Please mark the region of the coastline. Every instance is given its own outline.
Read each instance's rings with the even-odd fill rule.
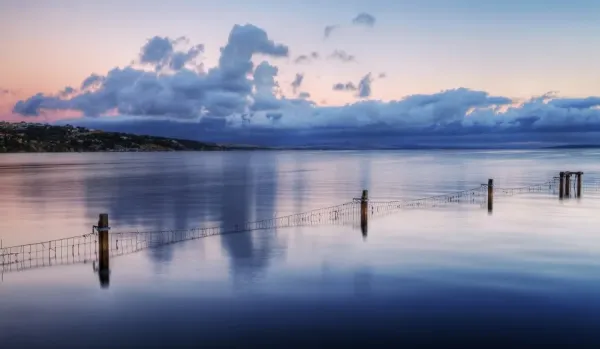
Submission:
[[[68,125],[60,126],[32,123],[14,123],[0,122],[0,153],[10,154],[21,153],[82,153],[105,152],[161,152],[184,151],[219,151],[242,150],[263,150],[267,149],[250,145],[228,145],[197,141],[162,137],[114,132],[107,132]]]

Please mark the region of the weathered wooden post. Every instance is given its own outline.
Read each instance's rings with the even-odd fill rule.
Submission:
[[[361,229],[363,237],[366,237],[368,232],[368,190],[363,190],[361,198]]]
[[[563,199],[564,195],[564,188],[565,172],[563,172],[561,171],[559,175],[559,199]]]
[[[108,214],[100,214],[97,229],[98,233],[99,251],[99,275],[101,286],[105,288],[109,286],[109,256],[110,252],[109,245],[109,223]]]
[[[583,172],[577,172],[577,192],[576,194],[578,198],[581,197],[582,193],[582,178]]]
[[[488,200],[487,198],[488,204],[488,213],[492,213],[493,209],[493,179],[488,179]]]
[[[570,196],[570,184],[571,186],[570,180],[571,174],[570,172],[566,172],[565,175],[565,195],[568,199]]]

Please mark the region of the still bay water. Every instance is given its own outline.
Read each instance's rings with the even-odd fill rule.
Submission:
[[[102,289],[90,263],[4,272],[0,284],[0,348],[101,348],[166,347],[307,348],[367,345],[382,347],[488,348],[493,347],[600,347],[600,195],[585,191],[583,198],[559,201],[556,193],[543,192],[496,199],[492,216],[478,204],[464,204],[432,209],[413,209],[370,220],[367,239],[356,226],[297,227],[210,237],[151,249],[111,259],[110,288]],[[223,226],[296,213],[347,202],[367,188],[372,199],[418,198],[476,187],[493,177],[497,187],[516,187],[545,182],[563,170],[584,171],[585,182],[600,180],[600,150],[558,151],[407,151],[139,153],[53,154],[0,155],[0,238],[4,247],[89,233],[100,213],[108,213],[113,232],[144,231]]]

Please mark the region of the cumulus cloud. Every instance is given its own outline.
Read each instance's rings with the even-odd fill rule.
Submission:
[[[593,126],[600,131],[600,109],[561,108],[559,98],[549,102],[533,99],[518,105],[510,98],[499,96],[492,96],[483,91],[476,91],[464,88],[459,88],[432,94],[411,95],[402,99],[388,102],[370,100],[342,106],[321,107],[302,105],[288,105],[279,109],[283,116],[278,123],[278,127],[290,130],[307,130],[321,134],[327,133],[336,129],[353,130],[376,130],[401,134],[454,134],[469,133],[533,131],[547,130],[558,127],[581,128]],[[357,93],[367,95],[365,91],[355,86]],[[582,101],[570,100],[570,104],[580,105]],[[265,126],[257,122],[252,127],[261,127]],[[369,74],[360,80],[369,81]]]
[[[254,72],[254,77],[253,81],[256,88],[256,94],[265,94],[274,95],[274,88],[278,86],[278,85],[275,79],[278,73],[278,68],[263,60],[256,68]]]
[[[309,57],[306,55],[299,55],[294,61],[296,64],[307,63],[311,61]]]
[[[287,98],[278,93],[279,68],[273,64],[277,58],[289,56],[289,49],[285,44],[273,42],[262,28],[248,24],[233,26],[216,66],[205,71],[196,69],[190,64],[185,64],[179,69],[173,69],[171,61],[179,54],[188,54],[195,46],[189,47],[189,40],[159,37],[144,43],[139,59],[145,66],[132,65],[113,69],[102,75],[92,74],[82,81],[80,89],[68,88],[51,95],[39,93],[17,102],[13,108],[14,112],[27,116],[69,110],[82,112],[86,117],[65,121],[72,124],[119,131],[153,134],[211,141],[270,144],[346,142],[348,136],[355,140],[363,139],[366,144],[386,139],[393,143],[410,137],[432,136],[485,135],[485,139],[498,135],[525,133],[531,134],[600,131],[600,97],[564,98],[552,93],[522,101],[465,88],[447,90],[432,94],[418,94],[391,101],[363,100],[341,106],[317,105],[308,99],[309,93],[300,92],[297,98]],[[333,90],[352,91],[359,98],[372,97],[372,83],[385,76],[368,73],[357,82],[341,82],[333,86]],[[253,60],[257,55],[266,56],[266,60],[255,66]],[[296,77],[296,93],[301,86],[302,78]],[[102,117],[107,114],[119,116]]]
[[[202,43],[191,48],[186,52],[177,52],[173,53],[169,61],[169,68],[175,70],[179,70],[183,69],[185,65],[189,63],[194,61],[200,54],[204,52],[204,46]]]
[[[352,20],[352,24],[362,26],[372,27],[374,26],[376,22],[376,18],[372,15],[364,12],[359,14]]]
[[[229,35],[227,44],[222,48],[218,65],[205,73],[183,67],[170,72],[162,72],[158,67],[171,66],[179,53],[189,56],[194,56],[196,51],[201,51],[198,45],[182,52],[171,48],[181,40],[158,37],[149,40],[141,49],[139,61],[157,68],[151,71],[130,66],[112,69],[104,76],[92,74],[82,82],[82,92],[72,97],[46,95],[39,93],[25,100],[17,102],[13,109],[15,113],[26,115],[39,115],[41,110],[78,110],[89,116],[95,116],[114,111],[121,114],[179,118],[186,119],[204,117],[223,117],[236,113],[245,113],[252,109],[265,110],[266,106],[275,107],[279,104],[269,91],[274,85],[273,76],[277,75],[277,70],[266,62],[260,65],[254,73],[254,81],[247,76],[254,71],[253,56],[259,54],[277,58],[289,56],[289,47],[276,43],[269,39],[265,31],[251,24],[234,26]],[[179,68],[180,64],[175,64],[175,68]],[[253,97],[253,88],[257,90]]]
[[[181,70],[187,63],[193,63],[198,56],[204,52],[204,44],[199,44],[185,50],[177,50],[176,47],[179,43],[188,43],[190,39],[183,37],[173,39],[166,37],[155,36],[147,41],[145,45],[141,48],[139,56],[139,62],[143,64],[149,64],[154,66],[156,70],[160,70],[166,67],[168,67],[173,70]]]
[[[561,108],[565,108],[570,109],[568,108],[579,109],[587,109],[596,107],[600,107],[600,97],[587,97],[589,98],[577,99],[569,98],[552,100],[549,102],[553,105]]]
[[[376,18],[372,15],[364,12],[359,14],[355,17],[354,17],[350,23],[352,25],[357,26],[374,27],[376,22]],[[337,24],[335,25],[327,25],[324,29],[324,39],[328,39],[332,35],[334,31],[336,31],[342,27],[342,25]]]
[[[59,96],[65,97],[70,95],[76,92],[76,91],[73,87],[67,86],[59,93],[61,95]]]
[[[228,76],[239,78],[252,71],[253,65],[251,59],[254,54],[261,54],[274,57],[288,57],[289,53],[289,48],[285,45],[281,44],[277,44],[268,38],[267,33],[262,29],[250,24],[242,26],[236,24],[230,33],[227,45],[221,51],[221,55],[219,59],[218,73]]]
[[[511,116],[499,124],[500,112],[501,107],[510,107],[513,102],[508,98],[490,95],[482,91],[475,91],[461,88],[430,95],[412,95],[400,100],[388,102],[369,100],[343,106],[317,106],[306,101],[278,99],[277,109],[258,110],[251,114],[227,117],[227,123],[217,130],[205,120],[197,122],[196,137],[214,141],[233,141],[266,144],[279,144],[293,142],[333,142],[332,137],[338,137],[341,133],[347,137],[373,137],[377,139],[385,135],[441,134],[467,132],[485,132],[495,128],[533,127],[519,121],[519,117]],[[189,134],[190,124],[186,122],[184,127],[170,122],[168,128],[161,119],[124,118],[125,122],[119,125],[114,117],[106,119],[109,127],[122,127],[121,130],[151,133],[160,132],[164,135],[172,136]],[[90,119],[80,120],[83,125],[98,127]]]
[[[360,79],[357,85],[351,82],[341,83],[337,83],[333,85],[332,89],[336,91],[357,91],[356,96],[360,98],[367,98],[371,96],[372,90],[371,84],[375,80],[370,73],[369,73]]]
[[[331,59],[336,59],[346,63],[348,62],[352,62],[356,60],[356,56],[347,53],[346,51],[337,49],[328,57]]]
[[[329,38],[334,31],[338,28],[339,28],[339,25],[329,25],[324,28],[324,37],[325,39]]]
[[[53,99],[49,97],[44,96],[41,92],[37,94],[32,96],[26,100],[21,100],[16,103],[13,109],[13,112],[20,114],[24,116],[37,116],[40,108],[44,102],[49,102],[49,104],[55,104]]]
[[[174,50],[173,45],[173,41],[167,37],[163,37],[155,36],[147,41],[147,43],[141,48],[140,57],[140,62],[143,63],[156,64],[160,64],[171,56]]]
[[[81,89],[83,90],[98,83],[101,83],[104,79],[104,77],[93,73],[85,79],[84,80],[81,85]]]
[[[372,81],[373,83],[373,78],[371,77],[371,73],[369,73],[363,77],[359,82],[358,87],[358,92],[357,96],[361,98],[367,98],[371,96],[372,89],[371,86]]]
[[[357,87],[351,82],[347,82],[345,83],[337,83],[333,85],[332,89],[336,91],[356,91],[357,89]]]
[[[252,111],[263,111],[276,110],[280,108],[282,101],[277,98],[275,89],[279,86],[275,79],[278,73],[278,68],[263,60],[256,68],[253,75],[254,79],[253,80],[255,87],[255,93],[253,97],[254,101],[250,107]],[[242,110],[237,111],[242,113]]]
[[[320,58],[320,54],[319,56],[318,52],[311,52],[311,53],[307,55],[305,54],[299,55],[294,61],[296,64],[309,63],[314,60],[316,60]]]
[[[297,73],[294,79],[291,84],[294,94],[296,94],[298,89],[301,85],[303,81],[304,77],[304,74]]]

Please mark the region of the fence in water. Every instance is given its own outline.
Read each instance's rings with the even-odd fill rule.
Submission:
[[[482,184],[481,186],[461,191],[416,199],[404,200],[369,200],[369,217],[378,217],[390,214],[399,210],[443,207],[451,204],[462,203],[475,204],[483,207],[488,201],[488,184]],[[527,193],[553,192],[557,189],[559,182],[557,177],[542,183],[520,187],[506,188],[492,186],[493,197],[507,197]],[[600,182],[586,186],[582,186],[588,190],[596,190],[600,191]],[[356,203],[361,199],[355,199]]]
[[[244,223],[228,227],[195,228],[184,230],[152,231],[148,232],[117,232],[109,234],[109,250],[112,257],[171,243],[213,236],[251,231],[299,226],[326,225],[352,225],[359,212],[356,205],[351,201],[340,205],[313,210],[301,213]],[[99,244],[97,227],[93,227],[93,232],[84,235],[36,243],[0,248],[0,271],[21,270],[63,264],[70,264],[82,262],[97,262],[99,253]]]
[[[260,230],[317,225],[347,225],[359,227],[362,218],[361,213],[363,203],[359,198],[343,204],[285,216],[238,224],[231,227],[218,227],[146,232],[113,232],[109,234],[109,256],[117,256],[131,253],[150,248],[182,241],[197,239],[212,236]],[[91,233],[73,237],[9,247],[0,247],[0,272],[14,271],[59,265],[78,263],[98,262],[99,246],[98,232],[95,226]],[[366,217],[373,218],[389,215],[400,210],[433,208],[462,203],[484,205],[488,200],[488,184],[483,184],[478,187],[451,193],[407,200],[397,199],[380,200],[372,199],[366,202]],[[492,187],[493,196],[499,197],[546,191],[555,191],[559,185],[558,176],[549,181],[539,184],[516,188],[508,188]],[[582,188],[587,192],[600,192],[600,182],[582,184]]]
[[[176,230],[141,232],[122,232],[109,234],[110,242],[110,252],[111,256],[126,254],[153,247],[184,241],[214,236],[252,231],[294,227],[321,225],[354,225],[359,214],[359,208],[353,201],[339,205],[323,208],[295,214],[239,224],[229,227],[194,228],[185,230]]]
[[[409,209],[431,208],[442,207],[451,204],[467,203],[474,204],[483,204],[487,198],[487,185],[483,185],[474,188],[446,194],[432,196],[421,198],[405,200],[400,199],[394,200],[382,200],[372,199],[368,200],[368,212],[369,217],[378,217],[392,213],[400,210]],[[354,199],[355,204],[360,204],[361,199]]]
[[[93,232],[84,235],[41,242],[0,248],[0,271],[20,270],[68,264],[92,262],[96,259],[98,239],[96,234]]]

